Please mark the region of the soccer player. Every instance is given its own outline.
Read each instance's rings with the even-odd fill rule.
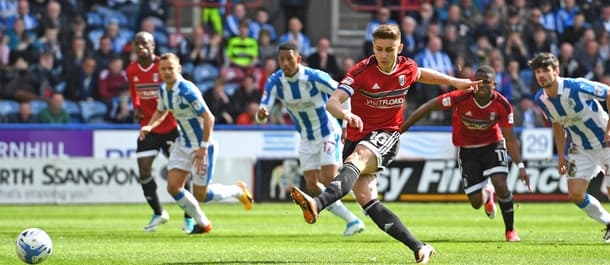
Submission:
[[[251,196],[243,182],[233,185],[210,184],[213,178],[215,155],[215,145],[212,141],[212,133],[215,119],[202,97],[200,90],[191,82],[182,78],[180,60],[174,53],[166,53],[160,57],[159,70],[163,82],[159,88],[159,104],[148,125],[141,127],[140,138],[142,139],[163,122],[164,118],[170,112],[174,115],[180,127],[180,135],[176,140],[170,153],[168,165],[168,182],[167,189],[176,201],[188,214],[194,218],[196,223],[190,233],[195,234],[207,233],[211,231],[212,224],[201,209],[197,201],[204,202],[221,200],[231,197],[239,199],[246,209],[251,209],[253,201]],[[192,177],[194,195],[183,187],[190,173]]]
[[[158,88],[162,82],[158,72],[159,58],[154,54],[155,44],[152,34],[143,31],[137,33],[133,41],[133,45],[137,60],[129,64],[126,70],[135,118],[143,126],[147,125],[156,110],[159,99]],[[169,113],[160,124],[144,138],[137,141],[137,159],[139,170],[140,181],[146,200],[154,212],[148,224],[144,227],[144,231],[151,232],[156,230],[158,225],[165,223],[170,219],[167,211],[163,210],[157,193],[157,185],[151,171],[153,162],[160,150],[168,157],[170,145],[179,135],[176,119]],[[190,232],[194,225],[193,219],[185,213],[183,231]],[[190,191],[190,178],[185,184],[184,188]]]
[[[279,56],[278,60],[281,68],[268,78],[256,117],[258,123],[262,123],[266,121],[269,115],[269,108],[274,104],[276,97],[286,106],[301,138],[299,150],[299,158],[306,182],[306,189],[309,195],[317,195],[329,184],[336,174],[341,163],[340,155],[342,148],[341,136],[342,128],[338,121],[325,108],[329,96],[334,92],[338,84],[328,73],[302,65],[298,45],[293,42],[287,42],[279,46]],[[346,208],[341,201],[337,201],[328,206],[329,211],[346,221],[347,224],[343,236],[351,236],[364,230],[364,223]],[[349,107],[348,101],[344,107]]]
[[[347,137],[343,153],[344,165],[341,171],[326,189],[314,198],[295,187],[291,191],[291,196],[301,208],[306,222],[311,224],[316,222],[319,212],[335,201],[353,190],[357,201],[370,218],[385,232],[411,249],[418,263],[427,263],[435,252],[432,246],[419,242],[396,215],[378,200],[376,174],[391,162],[397,151],[399,145],[400,127],[402,123],[403,105],[409,87],[416,81],[432,84],[445,84],[464,89],[477,83],[467,79],[458,79],[430,69],[419,68],[413,60],[398,55],[403,47],[400,41],[400,31],[398,26],[383,24],[373,32],[373,45],[374,55],[362,60],[350,69],[327,103],[327,109],[334,117],[347,121]],[[343,109],[341,104],[351,97],[351,110]]]
[[[563,175],[567,173],[568,193],[568,198],[590,217],[606,226],[606,231],[603,239],[606,243],[610,243],[610,214],[604,209],[596,198],[587,193],[589,181],[601,171],[608,178],[610,162],[610,125],[608,121],[608,113],[602,109],[601,101],[606,101],[606,105],[610,110],[610,98],[609,87],[604,84],[587,80],[582,78],[567,78],[559,76],[559,61],[552,53],[540,53],[529,61],[529,65],[534,72],[538,85],[542,88],[536,94],[534,99],[537,106],[542,109],[547,119],[551,122],[558,155],[558,172]],[[571,143],[567,159],[565,150],[566,132]],[[606,181],[607,190],[610,191],[610,182]]]
[[[458,160],[462,175],[464,189],[473,208],[478,209],[484,204],[485,211],[490,220],[496,216],[496,206],[494,200],[494,186],[497,194],[505,226],[505,239],[510,242],[521,241],[514,227],[514,205],[512,193],[508,190],[507,183],[508,165],[507,150],[519,170],[519,179],[529,187],[529,177],[526,173],[517,142],[513,129],[513,117],[512,106],[501,94],[496,91],[495,70],[489,66],[485,65],[476,70],[475,78],[483,82],[476,85],[474,90],[458,90],[446,93],[432,99],[413,112],[401,127],[401,132],[405,132],[416,122],[433,110],[453,110],[452,125],[452,136],[453,144],[459,148]],[[490,178],[493,186],[487,185]]]

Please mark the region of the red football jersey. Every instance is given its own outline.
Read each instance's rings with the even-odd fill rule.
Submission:
[[[501,128],[513,127],[513,114],[511,105],[501,94],[494,90],[491,101],[486,106],[479,106],[475,101],[473,92],[456,90],[442,95],[437,98],[442,109],[453,109],[452,124],[452,139],[455,146],[468,146],[489,144],[499,141],[503,138]]]
[[[134,109],[139,109],[143,115],[142,119],[139,121],[141,126],[147,125],[152,117],[157,108],[159,97],[159,86],[162,82],[158,69],[159,65],[159,58],[155,58],[152,64],[148,67],[144,68],[135,61],[129,64],[126,70],[131,95]],[[177,126],[177,122],[169,112],[164,121],[158,126],[153,129],[153,132],[158,133],[167,133],[174,130]]]
[[[347,139],[351,141],[356,141],[361,139],[369,133],[375,130],[380,130],[399,131],[401,125],[403,121],[403,107],[408,89],[418,76],[418,66],[414,61],[405,57],[399,56],[397,60],[397,64],[394,70],[390,73],[384,73],[378,67],[374,56],[370,56],[369,58],[362,60],[352,67],[341,82],[339,88],[348,93],[351,97],[351,111],[363,120],[364,126],[363,131],[359,132],[355,127],[347,127]]]

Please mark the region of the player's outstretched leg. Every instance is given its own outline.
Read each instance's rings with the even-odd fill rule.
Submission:
[[[576,205],[588,215],[588,216],[597,221],[607,226],[606,233],[603,239],[605,242],[610,243],[610,236],[608,230],[610,227],[610,215],[601,205],[599,201],[593,196],[589,194],[585,194],[585,199],[580,203]]]
[[[332,204],[327,207],[327,210],[346,221],[346,228],[343,234],[345,236],[351,236],[356,234],[362,232],[365,228],[364,222],[363,222],[354,214],[346,208],[347,207],[339,200]]]
[[[184,220],[183,224],[182,231],[186,233],[190,233],[193,229],[195,225],[195,223],[194,219],[185,212],[184,215]],[[186,190],[192,193],[192,178],[189,176],[186,181],[184,186],[185,190]]]
[[[413,252],[417,263],[424,264],[428,263],[431,257],[435,254],[435,250],[431,246],[421,242],[416,239],[402,222],[391,210],[387,208],[377,199],[373,199],[364,205],[363,208],[370,217],[377,225],[383,231],[410,248]]]
[[[304,218],[307,223],[312,224],[316,222],[318,215],[318,211],[315,200],[303,191],[296,187],[292,187],[290,194],[295,203],[302,209]]]
[[[236,184],[232,185],[216,184],[212,184],[208,185],[207,191],[207,195],[204,202],[206,203],[214,201],[221,201],[230,198],[235,198],[239,200],[243,205],[246,210],[250,210],[253,205],[253,199],[249,191],[248,191],[246,183],[242,181],[238,181]]]

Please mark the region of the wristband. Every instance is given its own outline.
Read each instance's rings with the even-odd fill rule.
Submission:
[[[200,147],[203,148],[207,148],[209,146],[209,142],[205,141],[203,141],[200,143]]]
[[[523,162],[519,162],[517,165],[518,169],[524,169],[525,167],[524,163]]]

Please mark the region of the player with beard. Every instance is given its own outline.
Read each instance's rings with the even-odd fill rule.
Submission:
[[[494,200],[494,186],[497,194],[505,226],[505,237],[507,241],[512,242],[521,241],[514,227],[514,203],[512,194],[509,190],[507,184],[508,164],[507,149],[512,161],[517,165],[520,180],[529,187],[529,177],[526,172],[521,157],[513,128],[513,117],[512,106],[501,94],[496,91],[495,70],[487,65],[479,67],[475,75],[476,79],[481,81],[473,90],[457,91],[448,92],[432,99],[414,111],[401,127],[401,132],[405,132],[416,122],[434,110],[453,110],[452,125],[452,136],[453,144],[458,147],[458,160],[461,172],[464,189],[473,208],[478,209],[483,205],[488,218],[493,219],[496,213],[496,206]],[[493,186],[488,185],[490,179]]]

